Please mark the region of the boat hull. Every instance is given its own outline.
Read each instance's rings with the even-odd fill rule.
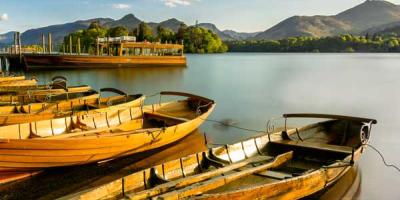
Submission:
[[[123,67],[153,66],[186,66],[186,56],[99,56],[77,55],[24,55],[25,65],[26,63],[26,69],[55,69],[78,68],[102,68]]]
[[[0,172],[4,173],[30,171],[37,171],[45,168],[56,167],[79,165],[117,158],[158,148],[175,142],[183,138],[198,128],[214,109],[213,105],[207,112],[192,120],[162,129],[155,130],[151,129],[143,129],[141,133],[136,132],[119,134],[110,134],[78,138],[54,139],[29,139],[25,140],[17,139],[8,139],[0,140]],[[147,112],[152,112],[154,106],[143,108]]]

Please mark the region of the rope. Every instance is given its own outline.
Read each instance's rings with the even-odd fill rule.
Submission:
[[[393,164],[389,164],[387,163],[385,158],[383,154],[375,147],[369,144],[363,144],[363,146],[367,146],[374,150],[374,151],[378,153],[381,158],[384,165],[389,168],[393,168],[397,170],[400,174],[400,168],[397,166]]]
[[[259,130],[246,128],[233,125],[231,125],[221,121],[209,119],[207,119],[199,118],[207,122],[210,122],[220,124],[224,126],[225,126],[237,129],[246,131],[251,132],[255,132],[269,134],[269,133],[263,130]]]

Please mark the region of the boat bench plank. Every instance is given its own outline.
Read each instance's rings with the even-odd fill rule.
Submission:
[[[288,178],[292,178],[293,176],[292,174],[284,173],[285,172],[272,171],[269,170],[265,171],[259,172],[254,175],[256,175],[269,178],[279,180],[283,180]]]
[[[164,114],[157,112],[145,112],[145,115],[147,115],[151,117],[163,120],[175,120],[181,122],[185,122],[189,121],[189,119],[176,117],[174,116]]]
[[[319,143],[315,143],[303,141],[282,140],[280,141],[273,141],[270,143],[277,144],[288,146],[299,147],[313,149],[328,151],[333,152],[343,153],[347,154],[351,154],[352,152],[352,148],[347,146],[332,145],[328,144]]]

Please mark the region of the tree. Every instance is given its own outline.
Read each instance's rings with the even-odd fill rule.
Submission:
[[[229,49],[228,48],[216,34],[209,30],[199,27],[189,27],[187,28],[182,30],[181,34],[183,34],[183,36],[185,47],[185,52],[194,53],[221,53],[225,52]]]
[[[176,41],[176,34],[170,29],[159,26],[157,27],[157,31],[158,37],[157,35],[158,40],[164,43],[169,41],[174,42]]]
[[[137,39],[139,41],[145,41],[145,40],[149,41],[153,41],[153,31],[151,27],[147,23],[143,22],[142,21],[139,25]]]
[[[122,26],[116,26],[118,27],[111,28],[107,30],[107,34],[105,35],[112,37],[128,36],[129,32],[128,29]]]
[[[88,29],[98,29],[102,28],[99,21],[95,20],[97,21],[90,22],[92,23],[90,24]]]

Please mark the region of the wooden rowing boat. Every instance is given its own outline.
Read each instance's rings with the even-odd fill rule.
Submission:
[[[251,199],[299,199],[323,190],[332,185],[348,171],[360,157],[365,148],[364,144],[368,143],[371,127],[377,121],[372,119],[332,115],[306,114],[284,114],[285,119],[296,117],[323,118],[333,119],[293,129],[284,128],[282,132],[267,133],[235,144],[212,148],[207,151],[194,154],[140,171],[92,190],[87,190],[68,197],[74,199],[112,199],[116,198],[133,199]]]
[[[31,122],[75,115],[87,115],[93,113],[98,113],[105,112],[105,110],[119,109],[127,107],[136,107],[141,106],[144,100],[144,95],[128,95],[121,91],[114,89],[105,88],[107,89],[101,89],[102,92],[109,91],[118,92],[118,96],[104,97],[98,97],[98,95],[93,95],[94,98],[78,98],[70,100],[53,103],[38,103],[19,106],[6,106],[0,107],[0,126]]]
[[[9,104],[13,105],[16,104],[20,105],[32,103],[53,102],[72,99],[77,98],[84,98],[85,96],[89,96],[97,93],[96,91],[92,90],[90,86],[78,86],[74,87],[64,89],[59,89],[37,90],[30,90],[22,92],[0,92],[0,104],[5,105]]]
[[[4,90],[8,88],[21,87],[28,86],[32,87],[33,86],[37,86],[37,81],[36,79],[33,79],[29,80],[20,80],[10,81],[6,81],[0,82],[0,87],[3,91]]]
[[[14,81],[21,80],[25,80],[25,76],[0,76],[0,82],[5,82]]]
[[[66,89],[70,87],[67,87],[67,78],[66,78],[62,76],[56,76],[52,78],[52,79],[49,83],[45,85],[32,84],[20,85],[22,84],[12,85],[0,86],[0,92],[14,92],[16,93],[21,92],[25,92],[31,90],[39,90],[58,89]],[[22,80],[25,81],[27,80]],[[75,88],[77,87],[72,87]]]
[[[175,95],[187,97],[186,100],[162,103],[141,107],[132,107],[124,109],[107,110],[103,113],[68,117],[0,127],[0,172],[6,173],[41,170],[45,168],[78,165],[112,159],[157,148],[174,142],[184,137],[199,127],[213,110],[215,106],[214,101],[201,97],[185,93],[169,92],[162,92],[161,95]]]

